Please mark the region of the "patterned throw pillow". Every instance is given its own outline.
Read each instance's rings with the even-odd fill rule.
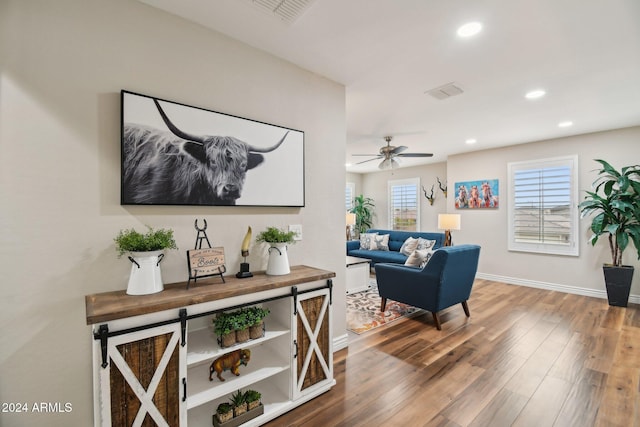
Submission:
[[[361,233],[360,236],[360,249],[365,250],[371,250],[374,245],[373,242],[374,237],[377,235],[377,231],[376,233]]]
[[[419,239],[411,237],[410,237],[405,240],[399,251],[401,253],[407,256],[410,256],[417,248],[417,244],[418,246]]]
[[[436,243],[436,240],[429,240],[422,238],[418,238],[418,243],[416,249],[418,250],[422,250],[429,249],[433,248]]]
[[[404,265],[423,268],[427,264],[434,252],[433,250],[429,249],[423,250],[416,250],[411,254],[407,260]]]
[[[386,235],[377,235],[373,236],[372,244],[370,248],[372,250],[389,251],[389,239],[390,235],[388,234],[384,234]]]

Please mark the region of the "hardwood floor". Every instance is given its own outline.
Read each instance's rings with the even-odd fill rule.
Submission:
[[[398,321],[361,335],[350,335],[349,347],[334,354],[334,369],[337,385],[330,391],[265,425],[268,426],[428,426],[432,427],[483,426],[627,426],[640,427],[640,306],[632,304],[627,308],[609,307],[606,300],[517,286],[477,279],[469,303],[471,318],[466,318],[460,304],[441,312],[442,331],[437,331],[429,313]]]

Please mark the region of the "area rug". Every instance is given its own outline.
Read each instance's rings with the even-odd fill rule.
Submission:
[[[408,317],[422,311],[421,309],[405,304],[387,299],[386,310],[383,314],[380,310],[381,299],[378,293],[377,284],[374,278],[370,282],[371,288],[366,291],[347,295],[347,329],[357,334],[361,334],[404,317]]]

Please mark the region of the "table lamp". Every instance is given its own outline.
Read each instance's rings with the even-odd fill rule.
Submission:
[[[346,240],[350,240],[351,236],[351,226],[355,225],[356,223],[356,214],[354,213],[346,213]]]
[[[452,246],[451,230],[460,230],[460,226],[461,220],[459,214],[438,214],[438,229],[445,230],[445,240],[443,246]]]

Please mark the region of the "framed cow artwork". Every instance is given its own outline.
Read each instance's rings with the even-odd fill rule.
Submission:
[[[304,132],[175,102],[122,90],[121,95],[122,118],[121,137],[121,205],[273,206],[290,207],[303,207],[305,203],[304,178]]]

